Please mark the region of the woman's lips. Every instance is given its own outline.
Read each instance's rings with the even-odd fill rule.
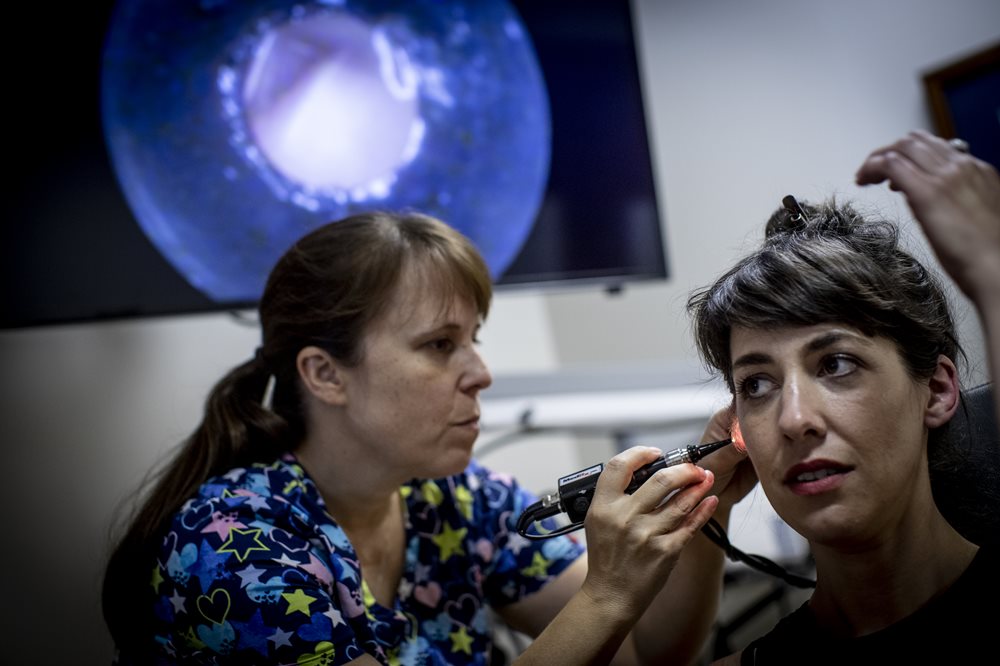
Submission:
[[[474,417],[453,423],[454,426],[459,427],[465,427],[474,429],[478,430],[480,417],[476,416]]]
[[[829,460],[816,460],[798,464],[789,469],[784,478],[784,482],[793,493],[800,495],[814,495],[824,493],[838,488],[843,484],[846,477],[853,469],[849,466]]]

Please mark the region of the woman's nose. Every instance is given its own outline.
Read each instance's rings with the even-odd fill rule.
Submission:
[[[825,433],[819,394],[808,382],[793,380],[786,383],[782,390],[778,425],[781,432],[785,437],[793,441],[798,441],[809,436],[821,436]]]
[[[487,365],[479,353],[475,347],[470,349],[469,365],[462,377],[462,390],[478,392],[489,387],[492,383],[492,375]]]

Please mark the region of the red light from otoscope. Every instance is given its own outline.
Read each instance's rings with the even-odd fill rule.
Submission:
[[[731,437],[733,446],[735,447],[743,453],[746,453],[746,446],[741,431],[738,420],[734,419],[731,428]]]

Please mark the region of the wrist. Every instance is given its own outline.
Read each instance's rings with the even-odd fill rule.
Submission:
[[[591,582],[585,580],[580,589],[575,595],[577,604],[594,617],[614,628],[624,628],[628,630],[648,605],[649,600],[643,602],[641,593],[635,591],[629,592],[627,587],[615,585],[595,585]]]

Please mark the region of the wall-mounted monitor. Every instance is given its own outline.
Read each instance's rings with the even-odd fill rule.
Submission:
[[[275,259],[299,236],[318,225],[364,209],[413,209],[440,217],[470,236],[487,259],[498,288],[576,284],[606,287],[667,276],[630,6],[626,0],[299,0],[124,0],[69,4],[50,17],[38,3],[20,3],[18,24],[36,26],[40,35],[8,68],[21,117],[11,126],[13,189],[2,241],[2,328],[252,308]]]

